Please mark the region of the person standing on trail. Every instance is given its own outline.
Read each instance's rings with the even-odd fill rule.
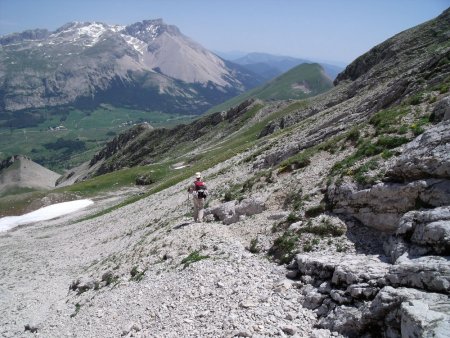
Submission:
[[[192,185],[188,189],[188,193],[193,195],[194,217],[194,222],[203,222],[203,216],[204,210],[205,200],[208,194],[206,184],[202,180],[202,176],[200,172],[197,172],[195,176],[195,180]]]

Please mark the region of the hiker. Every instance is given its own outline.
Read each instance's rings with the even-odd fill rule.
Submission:
[[[204,210],[205,200],[208,194],[207,188],[205,184],[202,180],[201,172],[197,172],[195,176],[195,180],[192,185],[188,189],[188,193],[193,195],[194,217],[194,222],[203,222],[203,214]]]

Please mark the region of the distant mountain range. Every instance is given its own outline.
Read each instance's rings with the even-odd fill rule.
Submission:
[[[231,61],[240,65],[264,78],[266,80],[270,80],[303,63],[314,63],[315,61],[287,56],[274,55],[266,53],[258,53],[250,53],[237,58],[230,58]],[[326,75],[330,77],[333,81],[337,76],[338,74],[344,70],[344,68],[336,65],[325,63],[320,63],[324,70]],[[223,53],[223,57],[227,56]]]
[[[219,111],[226,110],[238,104],[243,101],[251,98],[255,98],[263,100],[276,100],[303,99],[315,96],[329,90],[333,87],[333,82],[326,73],[322,65],[315,63],[302,63],[299,65],[295,66],[289,70],[259,86],[240,95],[230,99],[219,105],[214,107],[209,111]]]
[[[28,109],[45,108],[71,105],[77,107],[92,107],[104,102],[120,106],[173,113],[181,113],[200,114],[212,106],[262,83],[263,79],[250,72],[245,68],[220,58],[180,32],[177,27],[165,24],[161,19],[138,22],[127,26],[110,25],[97,22],[71,22],[52,32],[40,29],[0,37],[0,111],[11,112]]]

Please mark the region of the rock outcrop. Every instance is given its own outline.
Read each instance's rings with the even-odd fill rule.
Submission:
[[[375,185],[368,189],[358,190],[357,183],[347,182],[340,185],[332,185],[328,190],[328,199],[332,205],[334,213],[350,215],[356,218],[365,225],[385,232],[392,233],[396,232],[398,224],[403,215],[409,211],[422,207],[435,208],[450,205],[450,123],[446,122],[429,129],[405,146],[402,155],[395,159],[386,173],[386,180],[400,183],[385,182]]]
[[[384,239],[385,255],[369,256],[361,254],[312,256],[305,254],[298,255],[291,267],[297,274],[289,273],[307,284],[303,299],[304,306],[315,310],[320,318],[319,327],[338,331],[350,337],[357,337],[377,329],[389,337],[406,336],[410,337],[429,336],[443,337],[450,326],[450,309],[449,305],[450,280],[450,123],[442,122],[428,130],[405,146],[401,155],[393,160],[389,165],[384,182],[375,185],[368,189],[358,190],[358,185],[348,180],[338,185],[331,185],[326,192],[334,213],[359,220],[362,225],[376,229]]]
[[[221,221],[225,224],[231,224],[237,222],[246,216],[250,216],[258,214],[265,210],[265,204],[262,200],[254,198],[250,198],[242,200],[238,203],[237,201],[231,201],[223,203],[215,207],[209,208],[205,210],[205,217],[211,216],[215,220]]]

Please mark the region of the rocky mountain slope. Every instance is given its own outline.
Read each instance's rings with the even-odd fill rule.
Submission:
[[[77,107],[92,106],[102,103],[175,113],[186,112],[199,114],[211,106],[238,94],[260,83],[258,77],[241,67],[232,63],[221,59],[181,33],[177,27],[165,24],[162,19],[141,21],[128,26],[109,25],[96,22],[89,23],[73,22],[65,25],[53,32],[42,30],[29,31],[0,37],[0,107],[2,111],[12,112],[26,109],[73,105]]]
[[[54,188],[56,180],[59,178],[60,174],[54,172],[34,162],[30,159],[21,155],[17,155],[9,159],[0,162],[0,195],[6,194],[7,191],[25,189],[39,190],[44,189],[48,190]]]
[[[94,186],[104,177],[118,178],[139,167],[152,179],[142,193],[114,208],[105,210],[112,201],[99,200],[94,208],[66,218],[17,229],[0,236],[0,263],[7,268],[0,274],[0,331],[6,338],[36,332],[45,336],[60,336],[67,333],[80,336],[154,336],[263,337],[278,336],[335,337],[447,337],[450,326],[450,262],[449,258],[450,168],[450,50],[448,44],[450,13],[449,9],[434,20],[398,34],[357,59],[337,79],[335,89],[306,101],[248,102],[232,110],[203,117],[190,126],[180,126],[178,131],[160,131],[162,136],[172,135],[174,140],[165,142],[147,129],[135,129],[110,144],[92,160],[110,173],[79,183]],[[204,223],[193,223],[186,193],[194,172],[201,170],[211,192]]]

